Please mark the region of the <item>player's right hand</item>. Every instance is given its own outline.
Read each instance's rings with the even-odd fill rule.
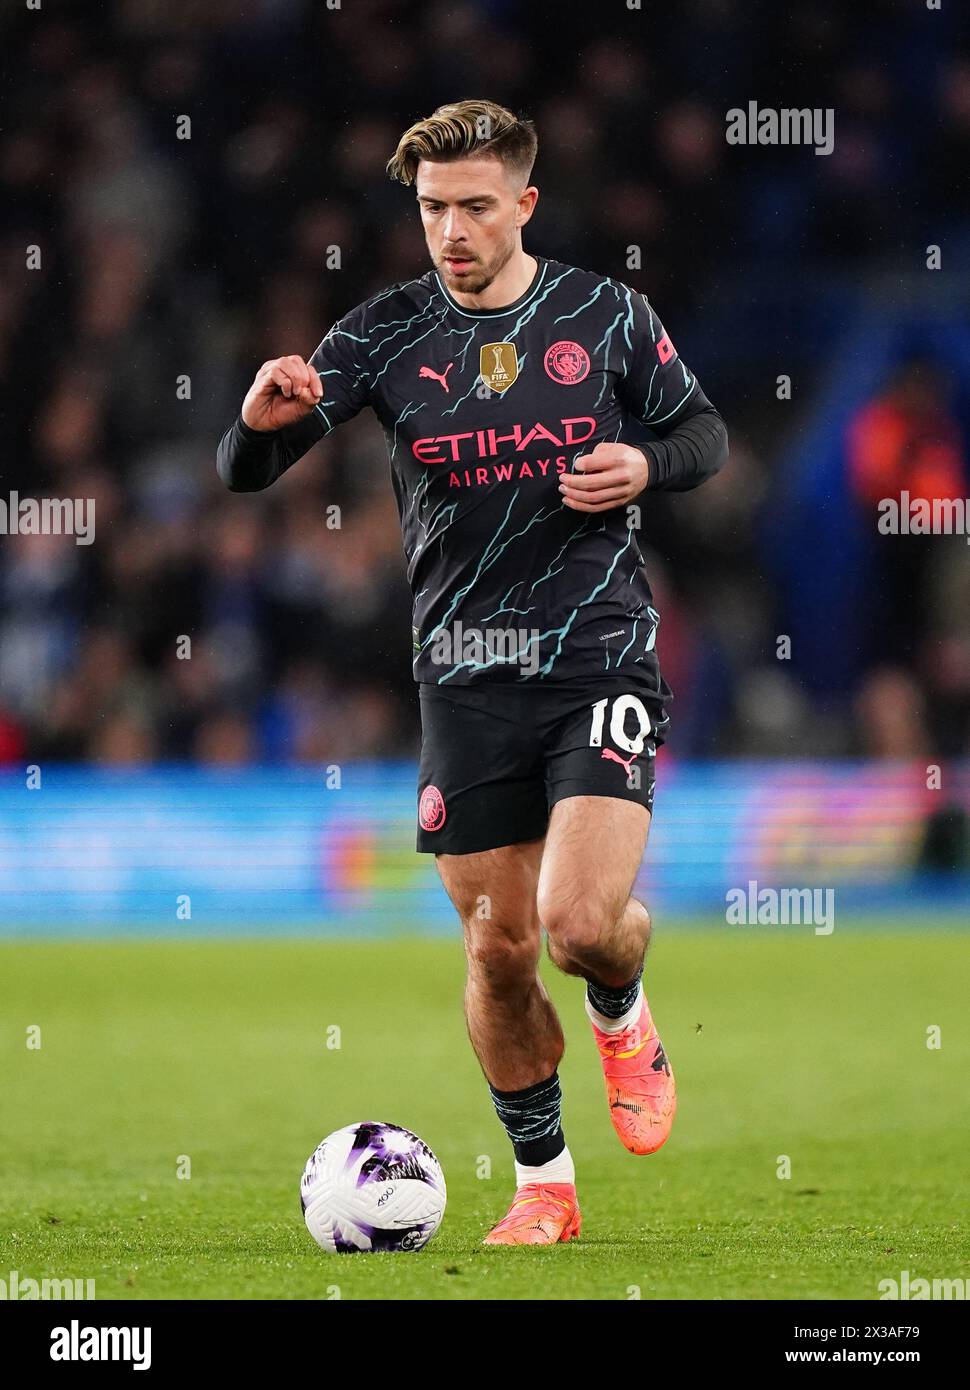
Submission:
[[[305,418],[323,398],[322,383],[316,370],[299,356],[292,355],[267,361],[261,366],[243,402],[241,414],[244,423],[252,429],[260,431],[274,431]]]

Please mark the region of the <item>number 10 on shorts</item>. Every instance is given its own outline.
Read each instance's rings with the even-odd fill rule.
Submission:
[[[613,698],[609,729],[610,740],[618,747],[635,756],[643,752],[645,739],[651,732],[650,717],[642,701],[636,695],[626,694]],[[592,747],[602,747],[607,707],[611,700],[607,697],[593,703],[589,742]],[[635,715],[639,726],[633,738],[626,732],[626,716],[631,710]]]

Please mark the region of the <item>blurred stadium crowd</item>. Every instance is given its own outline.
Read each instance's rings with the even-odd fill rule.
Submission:
[[[261,361],[289,351],[309,355],[331,322],[370,294],[428,267],[412,195],[383,177],[401,129],[445,100],[489,95],[538,122],[540,203],[525,246],[617,277],[647,292],[732,431],[733,462],[698,493],[644,507],[647,567],[662,616],[660,655],[676,697],[670,746],[677,754],[750,755],[820,752],[812,707],[775,655],[787,618],[762,564],[759,539],[772,509],[787,434],[810,405],[816,349],[796,328],[824,280],[887,271],[934,226],[970,219],[970,58],[953,43],[949,19],[894,0],[852,7],[826,0],[750,8],[740,0],[687,0],[664,18],[618,6],[615,16],[508,3],[322,4],[315,0],[120,0],[3,11],[8,118],[0,135],[0,350],[6,491],[96,499],[96,542],[80,547],[69,537],[0,536],[0,760],[73,759],[122,764],[189,758],[216,764],[414,755],[418,721],[410,673],[410,609],[382,435],[369,414],[335,433],[267,494],[231,497],[214,477],[214,449]],[[822,752],[896,754],[970,750],[970,631],[950,630],[944,659],[930,642],[954,592],[951,568],[935,578],[933,553],[916,545],[866,596],[873,614],[919,590],[920,628],[866,659],[858,684],[828,711]],[[928,368],[861,402],[844,450],[852,490],[864,499],[903,477],[913,448],[945,453],[945,483],[966,497],[968,420]],[[836,150],[828,158],[793,149],[732,150],[724,141],[725,109],[750,101],[837,109]],[[772,270],[787,283],[792,357],[766,360],[737,319],[739,305],[758,302]],[[777,401],[776,374],[799,369],[799,402]],[[823,563],[807,521],[805,563]],[[41,247],[42,269],[24,270],[27,246]],[[342,528],[327,529],[326,505],[341,506]],[[191,139],[175,138],[180,115],[191,116]],[[628,268],[628,246],[641,247],[642,266]]]

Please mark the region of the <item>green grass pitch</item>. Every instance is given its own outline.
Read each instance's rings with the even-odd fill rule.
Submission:
[[[876,1298],[882,1277],[970,1277],[966,1198],[970,1161],[969,939],[961,933],[865,930],[865,923],[817,938],[803,928],[682,930],[660,922],[647,963],[648,994],[679,1083],[679,1112],[669,1144],[650,1158],[628,1156],[613,1134],[579,984],[542,965],[566,1029],[564,1128],[577,1168],[584,1227],[580,1242],[546,1249],[484,1249],[479,1242],[512,1197],[511,1155],[465,1035],[461,1006],[464,961],[459,940],[2,943],[0,962],[0,1277],[95,1278],[98,1298],[589,1299]],[[331,1129],[368,1117],[412,1127],[434,1147],[445,1169],[450,1199],[441,1232],[424,1251],[415,1254],[323,1256],[302,1226],[297,1183],[309,1152]],[[33,1024],[41,1028],[41,1049],[26,1046]],[[940,1028],[942,1047],[927,1047],[927,1029]],[[180,1155],[191,1160],[191,1178],[177,1177]],[[777,1177],[781,1155],[790,1158],[791,1178]]]

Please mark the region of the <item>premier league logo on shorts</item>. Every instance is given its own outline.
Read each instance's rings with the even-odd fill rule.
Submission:
[[[419,823],[422,829],[427,832],[438,831],[443,825],[446,818],[446,810],[443,796],[439,789],[432,784],[428,784],[421,794],[418,813]]]
[[[570,339],[554,343],[546,350],[544,364],[547,375],[555,382],[565,385],[577,384],[586,378],[590,369],[590,357],[582,346]]]

